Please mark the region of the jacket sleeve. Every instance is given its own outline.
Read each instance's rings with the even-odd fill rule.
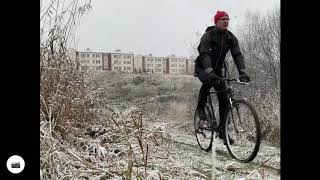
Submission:
[[[245,69],[245,65],[244,58],[240,50],[239,44],[237,39],[233,34],[232,37],[232,45],[230,49],[231,53],[232,56],[238,70],[239,71],[243,70]]]
[[[200,41],[200,43],[198,47],[199,55],[202,57],[199,59],[199,63],[204,69],[208,69],[211,68],[212,70],[212,65],[210,56],[212,49],[213,48],[210,48],[209,38],[209,34],[207,33],[205,33],[202,37]]]

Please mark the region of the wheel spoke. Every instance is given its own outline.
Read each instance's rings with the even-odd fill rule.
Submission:
[[[205,111],[207,119],[208,120],[204,122],[198,117],[198,113],[196,111],[195,114],[194,120],[195,126],[195,133],[199,146],[204,150],[208,151],[211,149],[212,145],[213,135],[212,130],[213,124],[212,119],[214,116],[212,112],[212,108],[208,102],[205,107]]]
[[[225,127],[226,131],[227,140],[228,140],[227,146],[228,150],[232,157],[241,161],[246,162],[251,161],[256,155],[259,148],[260,142],[260,128],[259,121],[255,112],[251,105],[243,100],[234,102],[234,106],[228,112],[227,117],[228,120]],[[231,146],[229,136],[234,142]],[[235,109],[236,113],[232,113]],[[232,120],[229,119],[232,118]]]

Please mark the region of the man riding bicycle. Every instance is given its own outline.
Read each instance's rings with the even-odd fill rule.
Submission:
[[[207,101],[207,97],[211,88],[214,87],[216,91],[226,90],[226,85],[222,81],[223,76],[222,71],[226,54],[230,50],[234,61],[240,75],[239,80],[243,82],[249,82],[250,78],[245,71],[245,67],[244,58],[240,50],[237,38],[228,30],[229,18],[228,14],[223,11],[218,11],[213,18],[215,26],[211,26],[206,29],[206,31],[202,37],[200,43],[198,47],[199,55],[196,60],[195,75],[202,83],[201,90],[200,88],[197,110],[199,117],[202,122],[207,122],[207,118],[205,112],[205,105]],[[228,105],[229,107],[229,100],[226,92],[218,93],[219,109],[220,121],[218,129],[219,129],[219,138],[225,140],[223,136],[224,132],[225,121]]]

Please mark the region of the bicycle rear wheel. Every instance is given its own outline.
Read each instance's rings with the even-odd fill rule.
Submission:
[[[231,156],[241,162],[249,162],[253,160],[256,156],[259,150],[261,139],[260,125],[259,120],[257,114],[255,110],[250,103],[245,100],[238,100],[233,102],[233,107],[229,108],[226,120],[225,132],[226,144],[228,150]],[[230,137],[235,141],[231,146],[230,142]]]
[[[196,109],[194,116],[194,122],[195,132],[196,138],[198,143],[201,148],[202,149],[208,152],[209,151],[211,150],[212,146],[213,136],[213,132],[212,128],[204,128],[200,127],[200,119]],[[208,102],[205,107],[205,110],[207,118],[210,122],[211,123],[212,123],[211,120],[212,120],[214,115],[210,104]]]

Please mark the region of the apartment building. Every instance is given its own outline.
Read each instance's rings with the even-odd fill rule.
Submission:
[[[88,49],[85,51],[76,51],[76,57],[79,61],[81,65],[81,70],[86,71],[90,70],[101,71],[107,71],[130,72],[135,72],[140,73],[144,72],[148,73],[171,74],[194,74],[194,58],[177,57],[173,55],[166,57],[156,57],[151,54],[145,55],[135,55],[132,53],[125,53],[120,50],[116,50],[115,52],[93,52]]]
[[[186,61],[186,67],[187,71],[186,74],[193,75],[194,74],[195,62],[194,63],[195,59],[196,58],[191,57],[189,58],[187,58]]]
[[[134,57],[133,53],[123,53],[119,50],[116,50],[116,52],[109,53],[107,52],[93,52],[88,49],[85,51],[78,51],[76,52],[76,56],[79,61],[81,65],[80,70],[85,71],[91,70],[99,71],[106,70],[111,71],[132,72],[133,72],[134,61]]]
[[[169,55],[168,62],[168,73],[173,74],[187,74],[187,58],[181,57],[176,57],[175,55],[171,55],[170,57]]]
[[[142,67],[143,62],[142,64],[143,55],[142,55],[138,54],[140,55],[135,55],[134,58],[134,71],[138,73],[140,73],[144,72],[143,69],[143,65]]]
[[[143,56],[142,59],[142,66],[143,72],[152,73],[159,73],[164,74],[162,73],[166,72],[166,65],[165,67],[167,57],[156,57],[152,56],[152,54],[147,55],[149,56]]]
[[[76,53],[76,57],[79,61],[81,66],[80,65],[80,70],[85,71],[91,70],[100,71],[102,70],[102,52],[93,52],[88,49],[86,50],[88,51],[77,51]]]
[[[123,53],[119,50],[116,50],[116,52],[108,53],[103,53],[103,69],[105,70],[123,72],[133,72],[134,70],[134,54],[132,53]]]

